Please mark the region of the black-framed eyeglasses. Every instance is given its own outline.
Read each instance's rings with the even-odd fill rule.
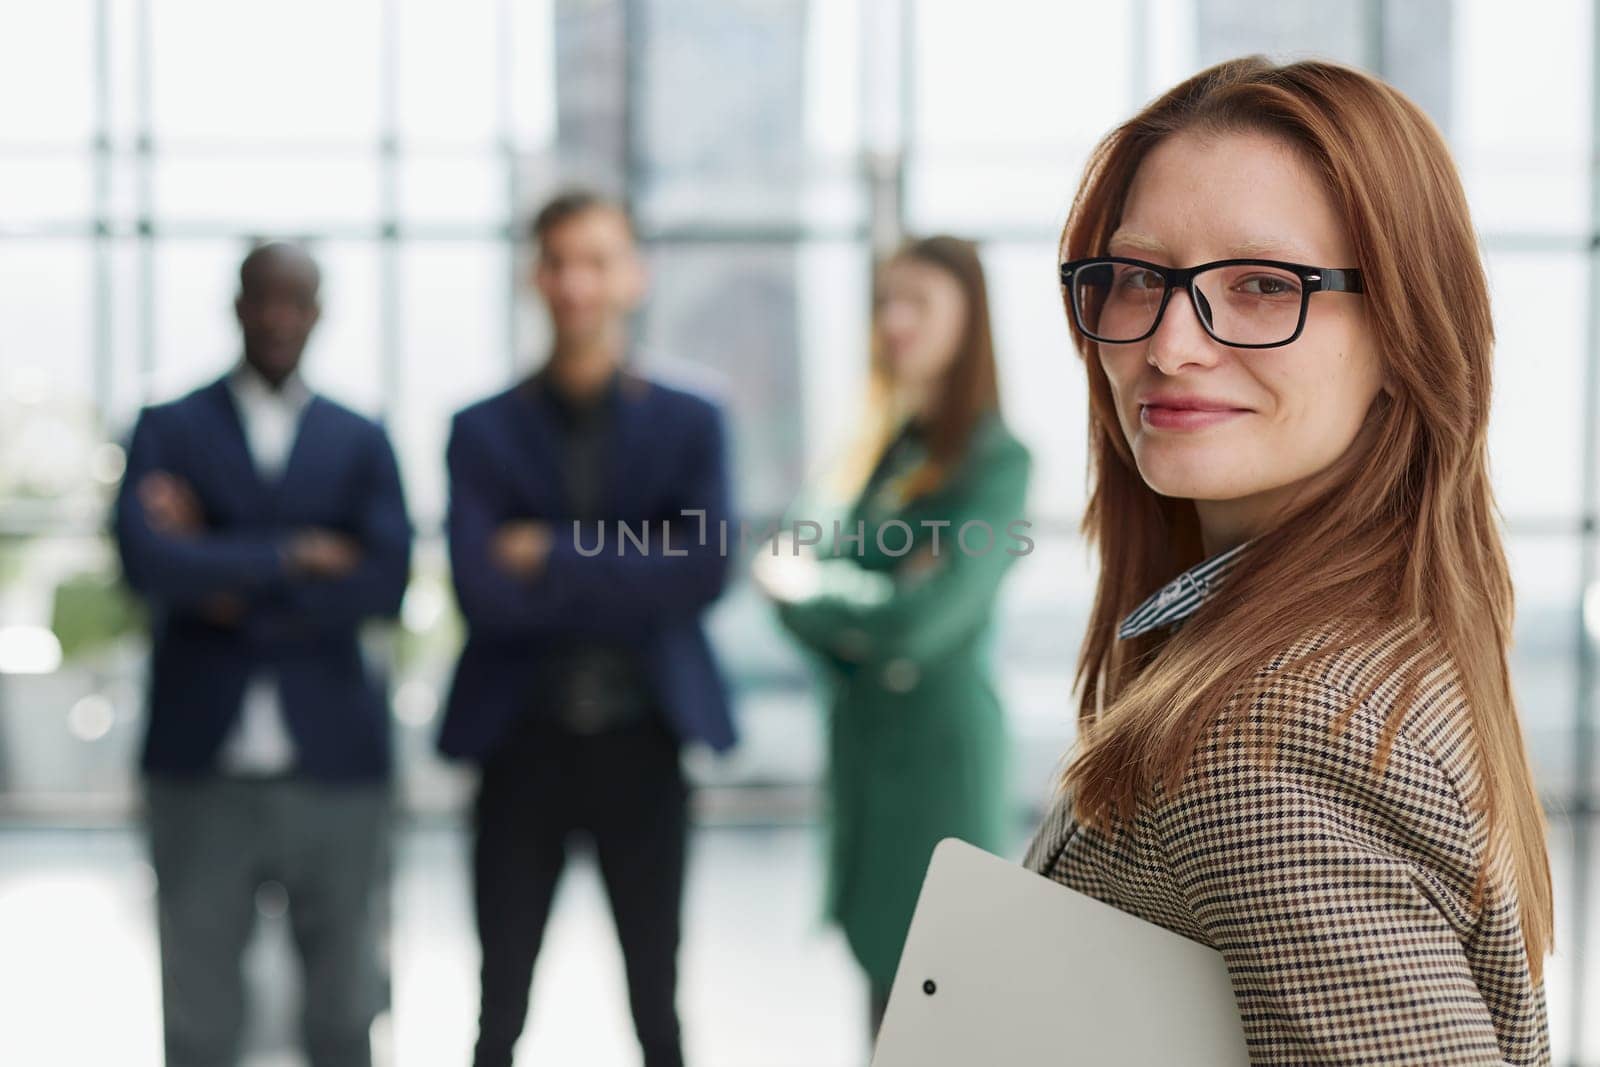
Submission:
[[[1175,289],[1187,290],[1201,325],[1212,338],[1228,347],[1260,349],[1287,345],[1299,337],[1305,325],[1310,297],[1314,292],[1364,292],[1360,272],[1353,268],[1325,268],[1274,260],[1241,258],[1213,261],[1186,268],[1168,267],[1132,258],[1112,256],[1075,260],[1060,265],[1060,280],[1070,293],[1069,304],[1076,328],[1094,341],[1114,344],[1135,343],[1155,333]]]

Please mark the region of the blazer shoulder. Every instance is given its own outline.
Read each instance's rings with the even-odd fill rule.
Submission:
[[[1481,860],[1482,816],[1475,803],[1479,784],[1469,718],[1456,671],[1426,625],[1396,625],[1382,631],[1355,637],[1328,629],[1307,635],[1273,659],[1229,705],[1198,750],[1188,784],[1207,791],[1244,789],[1259,765],[1313,793],[1336,795],[1363,819],[1395,829],[1395,841],[1410,835],[1433,867],[1469,881]]]
[[[971,439],[957,472],[952,478],[952,485],[972,486],[999,477],[1007,481],[1018,479],[1026,481],[1032,466],[1032,455],[1029,449],[1010,429],[997,411],[984,416],[974,428]]]
[[[520,383],[474,401],[456,410],[451,417],[452,425],[471,425],[498,421],[506,417],[521,385]]]
[[[623,389],[632,389],[647,393],[658,407],[683,418],[704,422],[719,420],[725,408],[722,391],[700,383],[691,384],[681,381],[669,380],[653,375],[649,376],[630,374],[623,384]]]
[[[524,418],[526,413],[516,412],[520,383],[475,401],[457,410],[450,418],[449,447],[453,450],[460,447],[481,447],[506,435],[519,416]]]
[[[729,377],[723,372],[704,363],[670,356],[659,353],[646,353],[646,358],[623,370],[625,377],[633,379],[635,385],[647,384],[660,391],[659,395],[670,398],[670,402],[687,402],[691,405],[710,405],[715,408],[727,407],[732,393]]]
[[[999,412],[989,412],[979,421],[974,429],[972,451],[976,455],[990,459],[1004,459],[1026,462],[1033,458],[1030,449],[1015,433],[1009,424]]]
[[[173,428],[217,401],[225,382],[219,379],[196,387],[178,396],[147,402],[140,407],[128,429],[129,434],[138,426],[148,431],[163,432]]]
[[[1278,675],[1319,691],[1322,703],[1338,707],[1347,714],[1358,711],[1378,722],[1395,724],[1403,735],[1461,781],[1468,791],[1477,789],[1477,772],[1466,757],[1470,751],[1469,714],[1458,670],[1434,628],[1424,620],[1395,623],[1381,629],[1353,635],[1334,628],[1318,629],[1290,645],[1263,668],[1262,675]]]
[[[316,393],[314,399],[323,409],[324,417],[330,418],[342,431],[374,440],[380,439],[387,440],[387,429],[380,419],[358,411],[321,393]]]

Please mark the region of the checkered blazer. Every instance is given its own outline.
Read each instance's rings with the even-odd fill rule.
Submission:
[[[1550,1054],[1543,989],[1529,978],[1509,857],[1497,848],[1486,896],[1474,907],[1473,888],[1487,838],[1483,818],[1467,801],[1478,785],[1465,706],[1452,670],[1441,668],[1424,678],[1380,778],[1373,769],[1375,747],[1400,682],[1386,678],[1336,737],[1329,727],[1370,678],[1373,655],[1399,633],[1301,668],[1291,662],[1326,639],[1309,638],[1266,666],[1271,688],[1248,714],[1275,714],[1282,723],[1267,770],[1249,750],[1248,729],[1223,737],[1220,723],[1202,743],[1182,783],[1170,793],[1157,787],[1135,818],[1111,835],[1075,823],[1067,796],[1060,797],[1032,840],[1025,863],[1030,869],[1222,951],[1240,1010],[1252,1064],[1549,1064]]]

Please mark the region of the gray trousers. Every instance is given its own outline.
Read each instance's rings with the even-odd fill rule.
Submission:
[[[192,781],[152,779],[146,783],[147,819],[157,890],[166,1067],[233,1067],[239,1060],[246,1002],[241,961],[255,923],[257,890],[264,881],[278,881],[288,891],[291,931],[303,968],[303,1042],[312,1067],[371,1067],[369,1031],[383,995],[379,958],[381,903],[388,853],[388,785],[325,785],[294,778],[256,780],[215,777]]]

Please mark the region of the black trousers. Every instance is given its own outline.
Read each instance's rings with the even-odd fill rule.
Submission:
[[[687,839],[686,786],[679,763],[679,745],[658,714],[644,720],[601,733],[579,735],[551,722],[530,717],[484,767],[474,813],[474,885],[477,929],[482,952],[480,1020],[474,1067],[508,1067],[527,1015],[531,979],[553,897],[575,830],[591,836],[624,956],[632,1015],[647,1067],[679,1067],[683,1064],[676,1004],[677,955]]]

